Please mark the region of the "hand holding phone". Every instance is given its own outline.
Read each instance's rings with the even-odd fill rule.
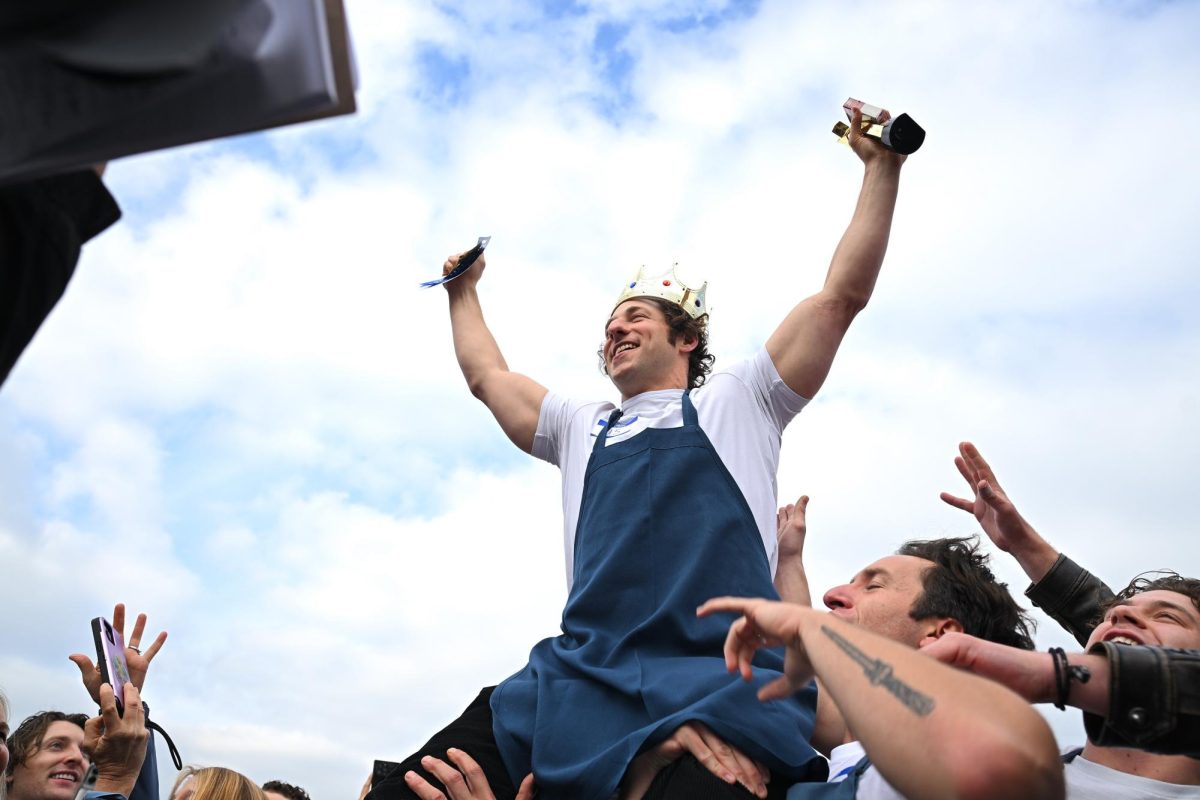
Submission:
[[[112,686],[116,700],[118,714],[123,715],[124,711],[123,697],[125,684],[130,682],[129,670],[125,655],[125,646],[121,630],[114,628],[103,616],[92,619],[91,625],[97,653],[97,669],[101,676],[102,683],[107,683]]]
[[[124,657],[125,674],[130,682],[141,691],[144,686],[149,666],[167,639],[167,631],[162,631],[146,646],[143,641],[147,619],[145,614],[138,614],[124,650],[118,650]],[[79,668],[84,685],[95,704],[102,705],[99,692],[101,685],[112,682],[101,669],[99,663],[94,664],[90,657],[81,653],[74,653],[68,657]],[[124,604],[116,603],[109,627],[113,630],[113,644],[118,643],[124,634],[126,612]],[[92,621],[93,635],[99,662],[111,661],[104,656],[103,645],[108,644],[102,617]]]

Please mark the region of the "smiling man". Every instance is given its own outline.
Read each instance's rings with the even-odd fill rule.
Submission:
[[[73,800],[81,787],[90,765],[94,763],[97,769],[95,787],[86,794],[87,800],[125,800],[132,792],[145,759],[148,737],[139,693],[131,682],[124,687],[124,715],[118,714],[112,688],[106,684],[100,689],[101,715],[90,720],[85,714],[72,714],[56,711],[44,711],[25,719],[8,738],[10,757],[4,776],[7,800]]]
[[[536,644],[526,667],[489,692],[374,790],[376,798],[410,797],[421,755],[441,756],[449,745],[463,749],[479,763],[497,796],[511,798],[524,775],[533,771],[542,797],[602,800],[612,796],[633,758],[691,721],[701,722],[790,781],[822,774],[825,766],[807,743],[813,719],[812,691],[772,708],[747,703],[754,690],[724,672],[722,650],[725,627],[719,620],[697,620],[694,607],[716,594],[771,596],[776,560],[776,476],[782,430],[823,384],[844,333],[870,297],[885,254],[903,158],[852,128],[851,146],[866,167],[858,205],[833,257],[822,290],[797,305],[752,359],[712,375],[707,347],[705,286],[687,287],[673,272],[652,276],[641,273],[621,290],[603,328],[602,365],[620,394],[620,402],[577,402],[549,391],[530,378],[510,370],[486,324],[476,287],[486,265],[483,257],[458,279],[446,284],[456,356],[470,389],[488,407],[507,436],[523,450],[560,467],[563,475],[564,541],[569,594],[562,620],[563,635]],[[782,652],[766,651],[759,659],[763,674],[782,669]],[[738,792],[766,796],[767,787],[753,784]],[[452,256],[443,267],[447,275],[459,262]],[[783,286],[782,276],[763,276]]]
[[[1180,702],[1183,713],[1194,715],[1196,687],[1172,680],[1164,655],[1172,652],[1196,662],[1200,641],[1200,581],[1168,573],[1154,578],[1138,578],[1118,594],[1088,638],[1085,653],[1030,653],[961,635],[949,635],[927,649],[927,654],[1006,685],[1034,703],[1055,702],[1060,708],[1070,705],[1083,710],[1090,741],[1064,756],[1068,799],[1083,800],[1106,798],[1200,798],[1200,760],[1192,756],[1150,752],[1133,746],[1139,735],[1151,738],[1170,732],[1175,720],[1154,713],[1155,706]],[[1182,741],[1184,752],[1200,752],[1200,744]],[[1149,680],[1135,680],[1139,670]],[[1119,729],[1114,733],[1107,731],[1110,724]]]
[[[57,712],[43,712],[26,720],[11,737],[10,746],[12,753],[10,776],[6,779],[8,800],[73,800],[90,763],[90,755],[83,750],[86,715]]]

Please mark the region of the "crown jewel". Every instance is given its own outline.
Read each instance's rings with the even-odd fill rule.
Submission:
[[[675,270],[678,263],[674,263],[669,271],[655,276],[646,276],[644,266],[640,267],[635,279],[625,286],[619,296],[614,307],[629,299],[645,296],[659,297],[679,305],[694,319],[708,314],[705,298],[707,281],[702,284],[698,290],[688,287],[677,278]]]

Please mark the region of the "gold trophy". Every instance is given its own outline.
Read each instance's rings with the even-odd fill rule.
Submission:
[[[860,111],[862,115],[862,133],[878,140],[885,146],[898,153],[908,155],[919,149],[925,139],[925,131],[906,113],[893,118],[886,110],[863,102],[850,97],[843,105],[848,119],[852,121],[855,110]],[[839,121],[832,129],[842,143],[848,143],[849,125]]]

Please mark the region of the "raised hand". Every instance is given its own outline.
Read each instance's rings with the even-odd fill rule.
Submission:
[[[856,109],[853,114],[848,135],[849,144],[851,148],[866,165],[875,162],[890,162],[896,167],[902,165],[907,157],[891,150],[885,146],[876,138],[865,135],[862,131],[862,115],[860,110]],[[879,124],[886,123],[890,117],[890,113],[885,110],[878,119]]]
[[[167,639],[167,632],[161,631],[144,653],[140,648],[141,642],[145,629],[147,619],[145,614],[139,614],[130,635],[126,641],[125,655],[131,681],[138,690],[142,692],[150,664]],[[93,700],[100,706],[100,687],[105,682],[98,668],[87,655],[75,653],[68,657],[79,668],[84,685]],[[113,628],[124,637],[125,607],[121,602],[115,606],[111,623]]]
[[[807,495],[802,495],[795,504],[790,504],[780,507],[777,513],[777,540],[780,560],[789,559],[801,559],[806,535],[806,509],[810,499]]]
[[[777,513],[777,528],[778,562],[774,584],[781,598],[786,601],[811,607],[811,597],[807,578],[803,562],[803,549],[806,536],[806,511],[809,500],[808,495],[802,495],[795,504],[790,504],[780,507]]]
[[[146,747],[149,734],[145,725],[144,711],[137,688],[128,682],[124,687],[123,701],[124,715],[118,715],[113,688],[105,683],[98,691],[101,715],[86,721],[83,749],[90,754],[98,773],[96,790],[118,792],[128,797],[136,782],[146,755]]]
[[[480,253],[472,266],[454,280],[443,285],[447,292],[461,291],[478,283],[486,266],[485,253]],[[469,250],[448,257],[443,266],[443,277],[450,274],[458,265],[463,257],[469,252]]]
[[[944,491],[940,495],[941,499],[950,505],[973,514],[984,531],[1000,550],[1013,554],[1032,581],[1039,580],[1053,564],[1058,554],[1022,516],[999,484],[993,471],[974,445],[969,442],[959,444],[960,455],[955,457],[955,465],[972,489],[973,499],[961,498]]]

